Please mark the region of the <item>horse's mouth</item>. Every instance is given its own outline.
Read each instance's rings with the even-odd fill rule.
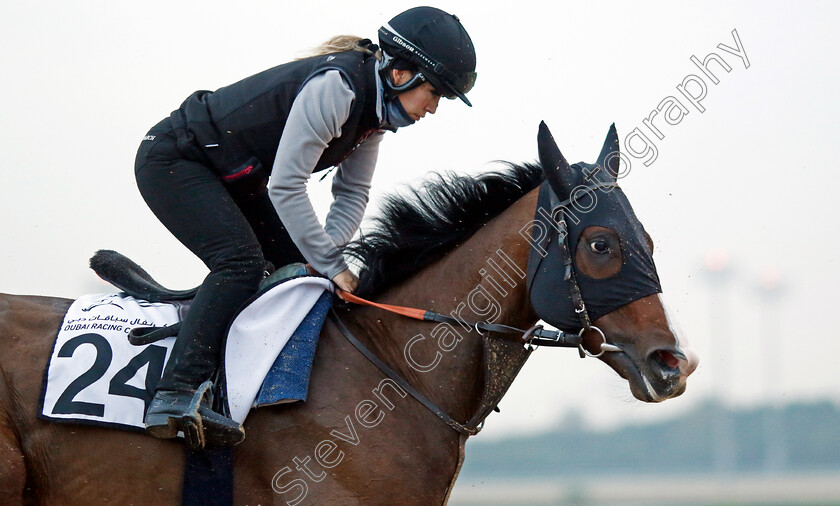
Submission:
[[[685,377],[687,376],[681,368],[681,361],[688,361],[683,353],[676,349],[668,349],[662,348],[649,353],[644,361],[639,361],[627,353],[612,353],[606,360],[618,373],[622,377],[628,381],[632,394],[639,400],[646,402],[660,402],[681,395],[686,389]]]

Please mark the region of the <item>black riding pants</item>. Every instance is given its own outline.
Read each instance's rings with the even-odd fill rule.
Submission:
[[[233,192],[219,179],[209,167],[194,157],[185,157],[178,147],[170,121],[166,119],[154,127],[139,148],[135,165],[135,174],[139,190],[151,210],[176,238],[203,261],[210,271],[202,283],[182,325],[168,364],[157,390],[194,391],[204,381],[210,378],[218,365],[225,331],[230,320],[243,303],[256,292],[268,261],[279,267],[289,263],[305,261],[277,215],[265,190],[265,184],[249,193]]]

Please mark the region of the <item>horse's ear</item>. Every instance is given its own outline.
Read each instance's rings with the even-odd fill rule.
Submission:
[[[598,165],[607,169],[613,180],[616,180],[619,170],[619,165],[620,161],[619,154],[619,140],[614,122],[610,127],[600,154],[597,161]]]
[[[540,162],[547,179],[551,187],[557,196],[561,199],[567,198],[570,193],[576,179],[576,174],[563,156],[558,147],[545,122],[540,122],[538,137],[538,150]]]

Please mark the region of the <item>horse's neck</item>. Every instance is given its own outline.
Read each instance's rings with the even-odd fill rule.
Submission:
[[[456,315],[468,321],[499,323],[527,328],[538,320],[527,302],[525,282],[529,245],[520,232],[532,219],[536,205],[537,191],[532,191],[486,225],[461,245],[407,281],[383,294],[377,300],[385,303],[426,309],[448,315]],[[482,338],[475,330],[453,325],[418,322],[376,309],[365,308],[358,311],[353,319],[367,337],[366,341],[374,352],[407,380],[456,420],[465,422],[477,411],[483,387]]]

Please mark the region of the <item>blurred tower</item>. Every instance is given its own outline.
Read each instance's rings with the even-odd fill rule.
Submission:
[[[762,352],[763,378],[764,395],[767,405],[762,423],[764,444],[764,471],[769,472],[779,472],[787,467],[787,447],[783,417],[783,406],[774,406],[778,401],[779,385],[781,377],[780,343],[780,301],[783,290],[779,271],[774,267],[765,267],[761,273],[759,288],[760,314],[759,330],[760,334],[760,348]]]
[[[737,452],[734,424],[726,398],[732,384],[730,360],[732,354],[731,315],[731,307],[729,284],[732,278],[729,253],[722,249],[711,249],[706,254],[704,260],[706,277],[710,286],[709,314],[710,318],[712,356],[717,356],[716,366],[713,370],[715,380],[713,384],[716,397],[713,404],[714,410],[712,414],[713,454],[714,470],[720,474],[727,474],[736,470]]]

